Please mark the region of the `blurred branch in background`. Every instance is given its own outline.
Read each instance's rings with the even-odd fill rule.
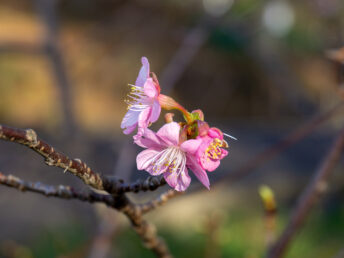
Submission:
[[[333,258],[344,258],[344,248],[342,248],[339,252],[332,257]]]
[[[68,134],[75,135],[76,124],[73,111],[70,81],[64,64],[62,51],[59,46],[58,27],[58,19],[56,11],[58,0],[51,0],[47,1],[43,0],[34,0],[38,13],[45,28],[45,39],[43,43],[21,42],[0,42],[0,52],[7,53],[13,52],[16,53],[32,55],[39,55],[43,53],[47,56],[51,63],[53,73],[55,77],[56,87],[60,95],[61,106],[64,120],[62,126],[64,135]]]
[[[326,57],[335,62],[336,66],[337,66],[338,74],[339,94],[343,99],[344,97],[344,47],[342,47],[338,49],[331,49],[326,51],[325,53]]]
[[[258,44],[254,41],[255,42],[247,52],[251,55],[253,60],[255,60],[259,63],[261,68],[264,72],[266,74],[266,78],[271,81],[273,86],[275,86],[279,90],[294,112],[304,115],[308,115],[316,111],[316,105],[312,103],[306,95],[304,88],[291,70],[284,58],[275,48],[273,42],[268,43],[266,38],[258,38]]]
[[[109,257],[110,249],[113,248],[113,241],[115,237],[119,232],[120,225],[119,225],[117,217],[106,207],[98,205],[99,206],[95,206],[96,213],[98,217],[97,224],[96,232],[93,237],[91,246],[88,249],[88,258],[102,258]]]
[[[205,253],[204,257],[207,258],[216,258],[221,257],[220,248],[219,249],[220,243],[220,230],[223,225],[224,220],[226,215],[219,211],[215,210],[206,216],[205,227],[205,233],[207,237],[207,241],[205,247]]]
[[[205,16],[198,24],[187,33],[182,41],[180,47],[176,51],[164,69],[161,75],[160,80],[166,94],[170,93],[181,78],[183,74],[197,54],[207,41],[210,35],[211,31],[209,25],[215,22],[214,20],[209,17]],[[219,18],[216,22],[220,22]]]
[[[0,45],[0,52],[7,53],[12,53],[10,52],[26,54],[31,55],[37,55],[42,53],[43,46],[39,46],[39,45],[26,42],[24,43],[20,42],[16,42],[6,43],[1,42]]]
[[[339,109],[343,107],[344,102],[342,100],[327,111],[318,113],[313,116],[307,121],[298,127],[275,144],[272,145],[257,155],[247,162],[240,168],[225,175],[226,181],[230,182],[234,182],[242,178],[264,164],[266,162],[270,160],[294,144],[298,142],[307,136],[311,133],[323,123],[330,119]],[[224,182],[221,179],[220,182]]]
[[[270,258],[276,258],[283,257],[295,234],[299,231],[306,220],[311,210],[321,196],[325,193],[328,188],[328,181],[335,167],[339,161],[344,148],[344,129],[342,129],[318,169],[315,173],[312,179],[301,195],[292,213],[290,220],[281,236],[273,246],[268,250],[267,257]]]
[[[75,135],[76,125],[74,116],[73,111],[71,90],[71,86],[63,60],[62,52],[59,46],[58,29],[58,25],[57,8],[58,0],[34,0],[38,12],[40,16],[45,27],[46,32],[45,39],[44,47],[47,55],[51,62],[53,72],[55,75],[56,83],[59,89],[63,112],[64,118],[64,122],[63,126],[65,127],[64,135],[65,134]]]

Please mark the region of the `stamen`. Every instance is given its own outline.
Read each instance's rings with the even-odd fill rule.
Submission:
[[[216,160],[221,159],[222,150],[221,147],[228,147],[228,145],[226,142],[226,141],[215,138],[209,145],[205,152],[205,156],[208,162],[211,159]]]
[[[142,111],[148,107],[151,106],[151,101],[149,97],[145,95],[143,87],[140,87],[132,84],[128,84],[129,87],[130,85],[130,93],[128,94],[126,99],[124,100],[125,102],[128,106],[128,110],[135,111]]]
[[[232,139],[237,140],[237,138],[235,138],[235,137],[225,133],[223,133],[223,135]]]
[[[161,170],[166,171],[172,173],[177,173],[177,176],[185,169],[186,165],[186,158],[185,153],[178,148],[179,147],[172,146],[158,153],[149,160],[148,160],[146,164],[148,163],[152,165],[153,165],[153,173],[157,173],[163,171]]]

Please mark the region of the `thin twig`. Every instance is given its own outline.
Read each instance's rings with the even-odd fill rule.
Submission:
[[[64,171],[68,171],[83,180],[84,183],[93,187],[100,190],[104,190],[101,175],[95,172],[89,167],[85,163],[78,159],[71,159],[67,156],[60,152],[55,150],[52,146],[40,139],[38,137],[35,131],[31,129],[18,129],[3,125],[0,125],[0,139],[18,143],[26,146],[38,153],[45,158],[45,163],[50,166],[55,166],[64,169]]]
[[[289,222],[281,236],[273,246],[269,250],[267,254],[267,258],[278,258],[283,256],[294,235],[298,232],[305,221],[310,212],[312,208],[320,197],[324,194],[328,186],[328,179],[339,160],[342,152],[344,148],[344,130],[343,128],[339,135],[336,139],[327,155],[324,159],[318,170],[315,172],[314,176],[311,181],[303,192],[298,201],[298,202],[293,211]]]
[[[12,175],[5,175],[0,172],[0,184],[5,185],[9,187],[14,188],[23,192],[27,191],[41,194],[47,197],[55,197],[65,199],[77,199],[83,201],[92,203],[97,202],[104,203],[110,206],[114,206],[114,198],[110,195],[106,195],[100,194],[90,191],[86,193],[79,192],[73,189],[72,187],[68,186],[58,185],[60,186],[54,186],[43,184],[39,182],[34,182],[36,183],[25,181]]]
[[[37,55],[42,53],[42,48],[41,44],[37,43],[25,42],[18,41],[10,42],[6,42],[0,41],[0,54],[3,53],[16,53],[32,55]]]
[[[148,203],[140,204],[138,206],[142,214],[145,214],[155,209],[160,206],[164,205],[167,201],[173,198],[182,194],[184,193],[182,192],[178,192],[171,189],[163,193],[157,198],[147,202]]]
[[[187,68],[191,63],[196,55],[204,45],[207,41],[209,37],[210,31],[206,23],[202,20],[199,24],[190,30],[183,39],[180,46],[164,69],[161,76],[161,84],[164,88],[164,93],[170,93],[176,84],[180,79]]]

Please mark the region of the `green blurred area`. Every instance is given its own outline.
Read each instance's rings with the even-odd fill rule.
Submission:
[[[265,235],[263,211],[246,208],[229,210],[221,214],[220,221],[217,213],[217,226],[210,231],[208,225],[210,219],[215,214],[211,211],[200,225],[186,228],[177,232],[160,225],[158,232],[167,241],[175,257],[205,257],[228,257],[247,258],[264,257],[265,249]],[[76,221],[72,223],[50,227],[44,231],[36,232],[36,237],[24,244],[15,243],[10,241],[3,242],[0,249],[0,257],[7,257],[25,258],[34,257],[38,258],[55,257],[85,257],[92,237],[86,234],[84,226]],[[287,253],[286,258],[316,258],[333,257],[342,247],[344,221],[342,220],[344,209],[343,205],[331,211],[317,210],[310,218],[300,234],[296,237],[293,245]],[[132,257],[156,257],[143,246],[139,238],[131,228],[124,227],[116,235],[113,240],[110,256],[127,258]],[[288,215],[283,208],[278,214],[278,233],[285,225]]]

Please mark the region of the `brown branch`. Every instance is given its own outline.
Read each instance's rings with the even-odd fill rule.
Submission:
[[[133,205],[123,194],[120,198],[125,198],[124,202],[127,202],[127,204],[119,210],[127,216],[136,232],[141,238],[146,248],[150,249],[159,257],[164,258],[168,258],[172,257],[166,244],[165,241],[156,234],[156,229],[154,225],[149,223],[143,219],[141,210],[137,205]]]
[[[168,249],[164,241],[157,236],[155,230],[154,226],[143,220],[141,210],[139,206],[134,204],[126,197],[125,192],[133,192],[153,190],[166,183],[163,177],[148,177],[147,179],[135,182],[136,183],[127,184],[120,180],[113,177],[102,177],[91,169],[83,161],[76,159],[71,159],[62,153],[57,151],[47,143],[38,138],[37,134],[31,129],[22,129],[12,128],[4,125],[0,125],[0,139],[9,141],[21,144],[30,148],[44,157],[47,165],[59,167],[82,179],[84,183],[100,190],[105,190],[113,195],[108,195],[89,194],[89,197],[78,194],[67,188],[63,188],[63,192],[68,192],[67,197],[71,197],[87,201],[96,201],[101,200],[126,215],[131,222],[135,230],[145,244],[147,248],[151,249],[159,257],[171,257]],[[14,187],[18,189],[32,191],[51,196],[60,196],[62,190],[58,188],[40,187],[36,184],[26,183],[19,179],[12,176],[9,178],[3,176],[4,184]]]
[[[23,192],[28,191],[38,193],[48,197],[55,197],[65,199],[76,199],[91,203],[98,202],[103,203],[118,210],[127,216],[136,232],[140,236],[146,247],[155,252],[158,257],[171,257],[165,242],[156,235],[156,231],[154,226],[143,220],[142,216],[141,207],[132,203],[124,194],[117,196],[99,194],[91,191],[87,193],[78,192],[69,186],[65,186],[61,185],[57,186],[46,185],[39,182],[34,183],[25,181],[17,177],[0,173],[0,184],[17,189]]]
[[[85,163],[78,159],[71,159],[67,156],[60,152],[55,150],[52,146],[40,139],[38,137],[35,131],[31,129],[22,129],[12,128],[4,125],[0,125],[0,139],[18,143],[26,146],[38,153],[45,158],[45,163],[50,166],[54,166],[59,167],[73,174],[83,180],[84,183],[93,187],[100,190],[104,190],[101,175],[95,172],[89,167]]]
[[[147,203],[137,205],[143,215],[155,209],[160,206],[164,205],[167,201],[173,198],[182,194],[184,193],[182,192],[178,192],[171,189],[163,193],[157,198],[147,202]]]
[[[114,206],[114,198],[110,195],[105,195],[96,193],[91,191],[87,193],[78,192],[69,186],[65,186],[61,185],[57,186],[46,185],[39,182],[34,182],[36,183],[25,181],[12,175],[5,175],[0,172],[0,184],[5,185],[9,187],[14,188],[23,192],[27,191],[41,194],[47,197],[55,197],[65,199],[77,199],[83,201],[92,203],[97,202],[105,203],[109,206]]]
[[[30,129],[18,129],[3,125],[0,125],[0,139],[18,143],[27,146],[45,158],[45,163],[50,166],[56,166],[70,172],[84,181],[84,183],[100,190],[105,190],[112,194],[119,194],[127,192],[151,191],[153,191],[159,187],[165,185],[166,183],[165,179],[161,176],[155,176],[157,177],[150,176],[143,180],[139,180],[133,183],[126,183],[122,180],[115,177],[102,176],[94,171],[79,159],[72,159],[62,153],[55,150],[56,149],[39,138],[34,130]]]
[[[323,195],[326,190],[328,185],[328,181],[329,177],[335,166],[338,162],[341,156],[341,154],[344,148],[344,130],[343,128],[339,135],[333,144],[329,152],[323,161],[319,168],[315,173],[313,178],[298,200],[298,202],[293,211],[289,222],[281,236],[273,246],[269,250],[267,254],[267,258],[275,258],[282,257],[295,234],[298,232],[305,221],[311,210],[319,198]]]
[[[157,236],[155,226],[149,223],[143,219],[143,213],[140,205],[134,205],[123,192],[118,193],[113,195],[115,199],[114,203],[116,203],[114,207],[127,216],[136,232],[140,237],[147,248],[152,250],[157,256],[157,257],[166,258],[172,257],[166,244],[164,240]],[[116,182],[120,182],[113,177],[113,181],[104,180],[104,187],[106,191],[110,192],[116,188]],[[135,183],[131,186],[137,187],[137,191],[139,190],[138,188],[143,186],[151,181],[149,176],[146,181],[138,181],[135,185]],[[158,181],[156,183],[162,182],[166,183],[163,179],[163,177],[157,177]],[[129,188],[124,190],[130,190],[130,186],[127,187]],[[155,186],[154,185],[155,189],[159,186]]]
[[[157,188],[166,184],[166,182],[163,176],[159,176],[148,176],[146,179],[142,180],[137,180],[136,182],[132,183],[126,183],[122,180],[112,176],[103,177],[103,181],[104,189],[108,192],[112,194],[121,194],[127,192],[132,192],[137,193],[141,191],[153,191],[157,189]]]
[[[0,173],[0,184],[8,186],[24,192],[27,191],[38,193],[48,197],[56,197],[64,199],[77,199],[83,201],[92,203],[97,202],[104,203],[118,210],[127,216],[136,232],[140,236],[146,247],[155,252],[158,257],[171,257],[165,242],[156,235],[156,231],[154,226],[145,221],[142,217],[143,214],[141,210],[141,206],[133,204],[125,195],[114,196],[100,194],[93,192],[83,193],[75,191],[72,187],[60,185],[56,186],[46,185],[38,182],[34,183],[25,181],[17,177]],[[168,199],[163,198],[165,203]]]

